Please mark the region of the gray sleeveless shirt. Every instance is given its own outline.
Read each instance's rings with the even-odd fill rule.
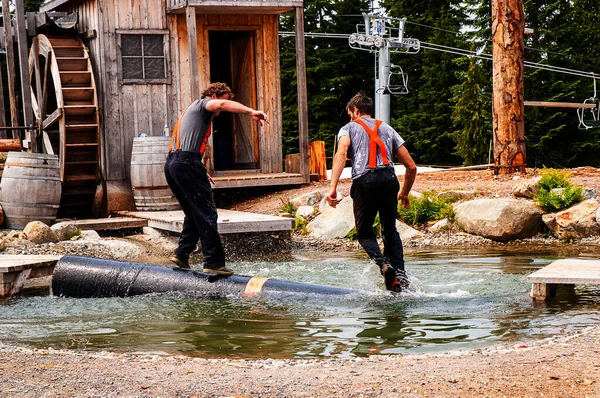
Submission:
[[[206,105],[212,98],[205,98],[203,99],[194,101],[188,108],[181,120],[180,125],[180,150],[199,153],[201,147],[204,140],[208,138],[207,133],[215,113],[206,110]]]

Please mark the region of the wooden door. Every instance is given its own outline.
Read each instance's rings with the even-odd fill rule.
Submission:
[[[235,100],[243,104],[252,108],[256,108],[256,83],[255,60],[255,41],[253,32],[247,32],[247,35],[239,37],[232,38],[230,42],[232,89],[235,94]],[[258,127],[256,122],[251,118],[246,115],[237,114],[233,114],[233,158],[234,168],[259,168],[259,162]]]

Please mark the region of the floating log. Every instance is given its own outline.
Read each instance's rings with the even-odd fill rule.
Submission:
[[[124,297],[152,293],[160,293],[178,291],[198,292],[202,294],[241,294],[248,296],[268,293],[285,292],[308,293],[328,295],[346,295],[358,292],[351,289],[279,280],[266,278],[237,275],[227,276],[208,274],[198,271],[139,263],[73,256],[63,256],[56,265],[52,280],[52,291],[55,296],[82,298],[113,297]]]

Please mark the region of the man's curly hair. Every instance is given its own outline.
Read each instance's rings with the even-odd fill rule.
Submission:
[[[351,98],[346,107],[347,110],[352,111],[356,108],[361,114],[366,115],[372,115],[374,110],[373,101],[370,97],[367,96],[365,92],[361,90],[355,96]]]
[[[215,82],[210,84],[207,88],[203,90],[201,94],[201,98],[205,98],[210,97],[215,93],[217,98],[229,93],[229,99],[232,99],[234,96],[233,92],[227,84],[219,82]]]

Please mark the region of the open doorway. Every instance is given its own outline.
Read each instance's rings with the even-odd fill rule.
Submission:
[[[255,57],[255,31],[209,31],[210,70],[211,82],[226,82],[231,88],[235,95],[235,100],[249,107],[256,108],[256,80]],[[259,169],[259,162],[258,129],[256,123],[246,115],[223,113],[213,120],[213,139],[214,167],[216,171]]]

